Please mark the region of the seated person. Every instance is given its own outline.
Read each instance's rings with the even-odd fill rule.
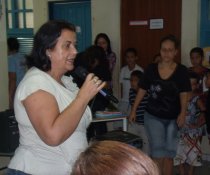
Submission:
[[[77,55],[75,62],[75,67],[80,66],[86,69],[88,72],[93,73],[103,81],[107,81],[106,90],[111,91],[111,85],[110,83],[112,78],[111,77],[111,73],[109,70],[109,66],[108,62],[106,58],[106,55],[103,49],[99,46],[97,46],[93,45],[93,46],[88,47],[85,51]],[[98,93],[92,101],[90,101],[89,105],[93,114],[97,111],[103,111],[107,108],[109,104],[109,100],[99,93]],[[89,139],[96,135],[100,135],[106,133],[107,129],[106,122],[101,122],[97,123],[93,123],[89,126],[87,134]],[[83,83],[78,77],[73,75],[75,78],[75,80],[79,87]]]
[[[71,175],[160,175],[159,170],[156,164],[145,154],[139,150],[125,143],[120,142],[116,141],[101,141],[97,142],[93,142],[85,151],[81,153],[73,168]]]

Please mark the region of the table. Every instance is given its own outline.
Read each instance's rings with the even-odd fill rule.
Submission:
[[[122,120],[123,122],[123,131],[127,131],[127,125],[128,127],[127,120],[127,116],[122,116],[118,117],[114,116],[116,117],[101,118],[93,118],[92,122],[94,123],[99,122],[105,122],[118,121]]]

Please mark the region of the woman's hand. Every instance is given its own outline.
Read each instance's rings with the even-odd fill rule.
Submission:
[[[91,73],[87,75],[86,79],[79,92],[77,96],[78,98],[82,98],[88,101],[86,102],[89,102],[100,90],[106,86],[106,82],[102,82],[99,78],[92,73]]]
[[[185,123],[186,115],[186,113],[180,113],[177,119],[177,123],[178,127],[183,127]]]
[[[128,121],[132,123],[133,122],[135,122],[136,118],[136,111],[132,109],[128,118],[130,120]]]
[[[190,93],[188,92],[182,92],[180,93],[180,97],[181,111],[179,115],[178,114],[177,123],[178,127],[183,127],[185,123],[185,121],[187,114],[187,110],[188,102],[190,98]]]

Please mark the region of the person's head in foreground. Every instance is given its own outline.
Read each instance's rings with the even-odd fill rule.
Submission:
[[[96,142],[93,142],[85,151],[81,153],[73,168],[71,175],[160,175],[159,170],[156,164],[145,154],[139,150],[127,144],[121,142],[115,141],[100,141]]]

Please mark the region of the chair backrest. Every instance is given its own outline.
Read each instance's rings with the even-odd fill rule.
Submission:
[[[6,110],[1,112],[0,113],[0,151],[1,153],[5,153],[14,152],[17,147],[19,144],[19,133],[18,124],[15,118],[14,111],[12,110]]]

